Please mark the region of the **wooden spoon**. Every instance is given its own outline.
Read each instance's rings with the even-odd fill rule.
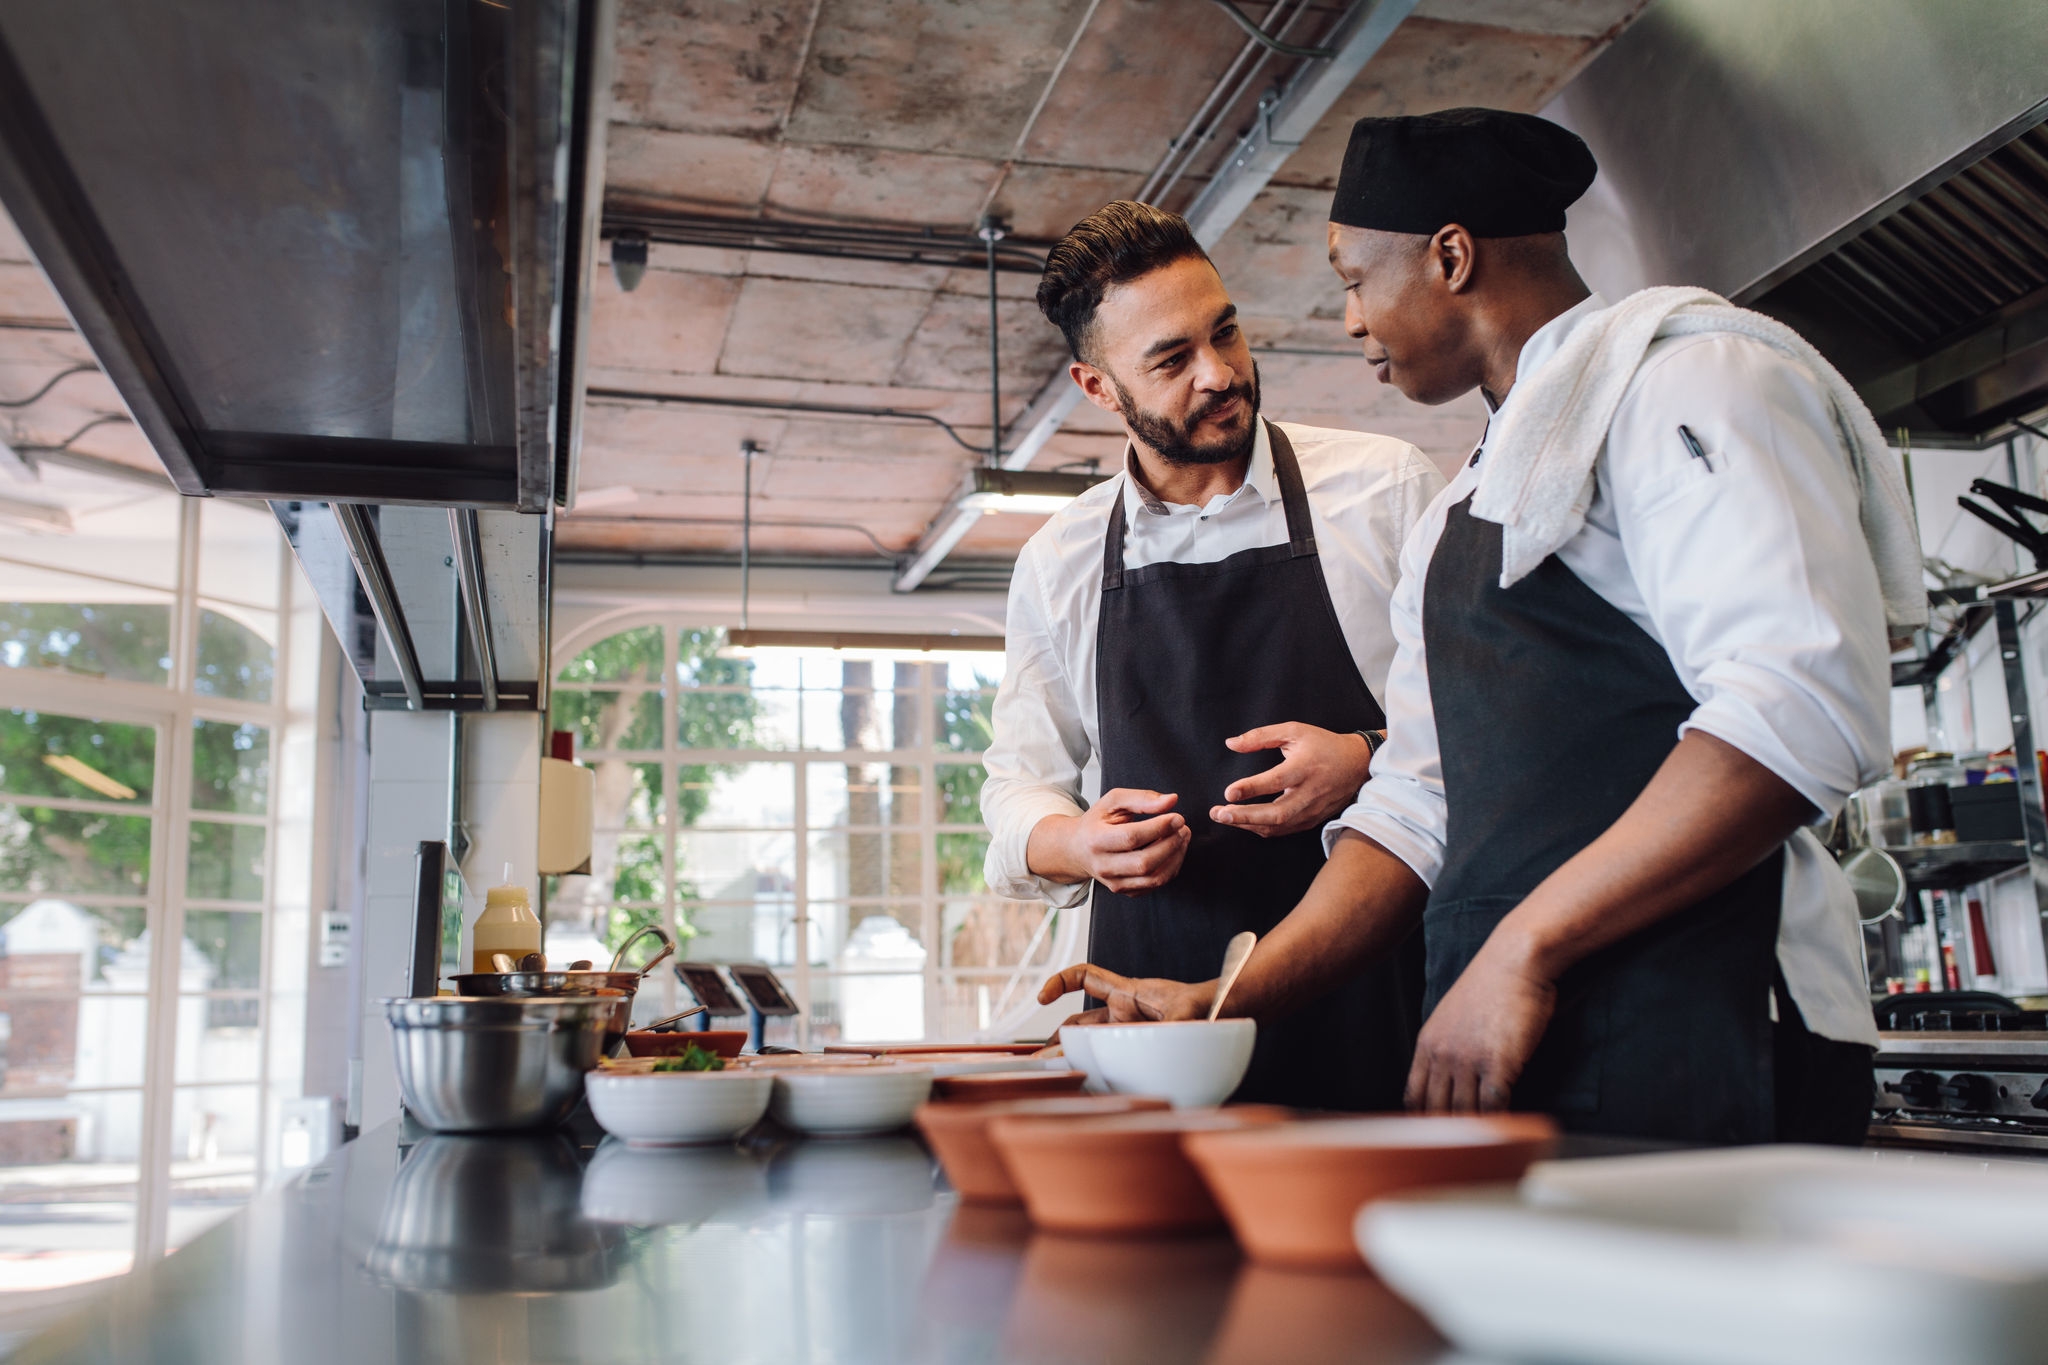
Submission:
[[[1216,993],[1208,1017],[1212,1021],[1218,1019],[1226,998],[1257,943],[1257,935],[1249,930],[1234,936],[1228,944]]]

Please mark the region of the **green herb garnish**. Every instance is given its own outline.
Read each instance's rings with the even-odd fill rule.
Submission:
[[[718,1071],[725,1069],[724,1060],[714,1052],[706,1050],[694,1043],[690,1043],[681,1055],[657,1059],[652,1070],[658,1072]]]

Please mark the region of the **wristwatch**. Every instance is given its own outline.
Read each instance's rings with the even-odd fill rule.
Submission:
[[[1380,730],[1368,730],[1362,729],[1354,732],[1367,741],[1370,755],[1376,755],[1378,749],[1384,745],[1387,733],[1384,729]]]

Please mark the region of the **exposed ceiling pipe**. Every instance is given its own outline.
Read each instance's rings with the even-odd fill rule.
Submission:
[[[1207,248],[1213,246],[1266,186],[1294,148],[1300,145],[1403,20],[1415,9],[1420,0],[1359,0],[1332,33],[1333,58],[1304,65],[1275,99],[1262,103],[1261,117],[1185,214],[1198,240]],[[1025,469],[1063,424],[1080,400],[1080,390],[1067,380],[1063,368],[1049,379],[1013,429],[1023,431],[1001,463],[1007,469]],[[948,504],[904,562],[893,587],[901,593],[915,590],[962,540],[981,514]]]
[[[983,264],[987,246],[978,233],[941,233],[927,229],[875,223],[794,221],[706,214],[680,207],[625,202],[606,206],[601,235],[611,240],[615,273],[623,255],[636,271],[644,271],[646,244],[653,243],[863,260],[895,264],[969,268]],[[1038,274],[1049,245],[1005,236],[995,250],[999,270]]]
[[[471,642],[476,658],[484,711],[494,712],[499,709],[497,666],[488,610],[488,598],[483,581],[481,540],[477,510],[471,508],[449,508],[448,515],[460,596]]]
[[[1001,386],[999,355],[999,304],[996,245],[1007,233],[1007,226],[993,214],[983,216],[977,233],[987,246],[987,274],[988,284],[991,424],[988,463],[992,466],[1000,466],[1002,458],[1001,441],[1002,437]]]
[[[1325,60],[1337,56],[1337,49],[1329,47],[1300,46],[1285,43],[1276,35],[1267,33],[1258,23],[1245,14],[1230,0],[1212,0],[1213,4],[1223,11],[1261,47],[1281,55],[1292,57]]]
[[[718,396],[668,394],[654,391],[590,388],[585,396],[592,401],[645,402],[654,404],[723,407],[745,410],[875,418],[885,420],[922,422],[939,427],[961,448],[977,455],[984,454],[984,447],[967,439],[951,424],[933,414],[913,410]]]

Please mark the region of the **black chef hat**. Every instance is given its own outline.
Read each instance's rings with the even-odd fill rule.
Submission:
[[[1340,225],[1427,236],[1454,222],[1478,238],[1509,237],[1563,231],[1566,207],[1581,197],[1597,174],[1595,160],[1583,140],[1555,123],[1531,115],[1481,108],[1460,108],[1419,116],[1363,118],[1354,123],[1329,217]]]

